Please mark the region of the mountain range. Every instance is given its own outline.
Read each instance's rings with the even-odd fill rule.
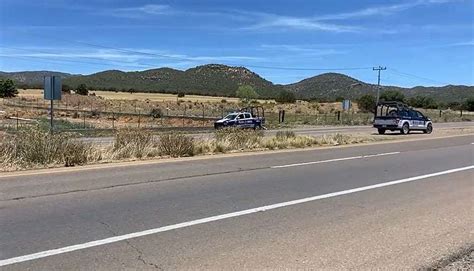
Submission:
[[[85,84],[91,89],[97,90],[178,93],[234,97],[239,85],[252,85],[261,98],[274,98],[283,90],[292,92],[300,99],[314,99],[331,101],[337,98],[354,99],[366,94],[375,94],[377,86],[356,79],[343,74],[335,73],[325,73],[288,85],[282,85],[274,84],[248,69],[243,67],[234,67],[217,64],[208,64],[183,71],[169,68],[162,68],[132,72],[125,72],[117,70],[109,70],[88,75],[80,75],[48,71],[0,72],[0,78],[9,78],[15,81],[19,88],[42,88],[42,81],[44,76],[51,75],[61,76],[63,80],[63,85],[67,85],[74,89],[80,84]],[[405,88],[394,86],[383,86],[382,91],[389,90],[394,90],[402,92],[408,97],[420,95],[434,98],[435,100],[446,103],[455,101],[460,102],[474,95],[474,86],[448,85],[441,87],[425,87],[419,86],[412,88]]]

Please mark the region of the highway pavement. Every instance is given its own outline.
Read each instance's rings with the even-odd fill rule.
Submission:
[[[421,268],[473,244],[474,206],[474,139],[472,135],[435,139],[428,135],[420,135],[420,141],[397,142],[369,145],[188,159],[132,164],[108,165],[102,167],[65,169],[0,175],[0,270],[102,270],[306,268],[319,269],[392,269]]]
[[[372,126],[366,125],[359,126],[311,126],[283,129],[286,130],[290,130],[294,131],[297,135],[320,136],[326,134],[333,134],[337,133],[344,134],[360,133],[371,134],[375,134],[376,130]],[[438,123],[434,124],[434,129],[465,128],[474,127],[474,122],[450,122],[448,123]],[[85,142],[89,142],[101,144],[112,144],[114,140],[114,137],[84,137],[80,139]],[[209,139],[213,137],[213,130],[208,131],[204,131],[200,133],[189,133],[189,135],[197,139]],[[265,136],[275,136],[279,129],[271,129],[265,131]],[[387,133],[391,133],[389,130]],[[399,133],[398,131],[393,133]]]

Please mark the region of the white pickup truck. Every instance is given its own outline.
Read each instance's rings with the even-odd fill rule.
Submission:
[[[398,130],[402,134],[407,134],[411,131],[414,130],[422,131],[429,134],[433,132],[433,124],[430,118],[426,117],[420,112],[415,110],[400,102],[383,102],[378,104],[375,114],[374,119],[373,127],[378,129],[378,134],[384,134],[387,130],[394,131]]]

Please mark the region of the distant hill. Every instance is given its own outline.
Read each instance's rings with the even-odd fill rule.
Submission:
[[[19,86],[42,87],[42,78],[47,75],[55,75],[63,77],[63,83],[73,88],[85,83],[89,88],[113,91],[128,91],[132,89],[138,92],[152,92],[175,93],[182,92],[188,94],[223,96],[235,96],[236,91],[240,85],[253,85],[262,98],[274,98],[283,90],[294,92],[299,99],[316,99],[332,101],[339,97],[347,99],[355,99],[365,94],[376,94],[376,85],[366,83],[343,74],[335,73],[326,73],[309,78],[293,84],[285,85],[276,85],[248,69],[243,67],[236,67],[214,64],[208,64],[183,71],[169,68],[162,68],[132,72],[125,72],[117,70],[109,70],[89,75],[78,75],[49,71],[40,71],[14,72],[8,73],[0,72],[0,78],[12,78]],[[383,86],[382,90],[395,90],[400,91],[408,97],[419,95],[431,97],[438,101],[446,102],[461,101],[474,96],[474,86],[459,86],[449,85],[441,87],[425,87],[403,88],[395,86]]]
[[[21,72],[0,72],[0,78],[8,78],[14,80],[17,86],[21,86],[38,87],[43,85],[43,78],[46,76],[60,76],[63,78],[68,78],[75,75],[66,73],[51,71],[23,71]]]
[[[347,99],[355,99],[365,94],[376,95],[377,86],[363,82],[343,74],[335,73],[326,73],[303,80],[297,83],[286,85],[286,89],[293,92],[301,99],[316,99],[329,100],[341,97]],[[382,86],[381,91],[391,90],[400,91],[407,97],[411,97],[419,95],[431,97],[438,101],[446,102],[461,101],[474,96],[474,86],[461,86],[449,85],[441,87],[425,87],[419,86],[412,88],[405,88],[394,86]]]
[[[305,99],[334,99],[338,97],[342,97],[346,99],[353,99],[361,96],[365,94],[374,94],[375,90],[371,85],[358,80],[343,74],[335,73],[325,73],[309,78],[305,79],[299,82],[285,86],[286,89],[295,93],[298,98]]]
[[[135,72],[125,72],[114,70],[83,76],[79,76],[69,77],[64,80],[64,83],[74,87],[82,83],[95,89],[112,89],[126,91],[133,89],[137,91],[148,92],[154,92],[175,93],[182,92],[190,94],[212,95],[219,96],[234,96],[237,90],[240,85],[253,85],[261,97],[274,97],[282,88],[262,78],[254,72],[242,67],[233,67],[222,65],[210,64],[208,65],[200,66],[183,71],[168,68],[164,68]]]

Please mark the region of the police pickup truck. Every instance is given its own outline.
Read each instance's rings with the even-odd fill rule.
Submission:
[[[246,128],[259,129],[264,128],[265,120],[263,110],[262,108],[252,108],[250,109],[246,108],[240,110],[236,112],[231,113],[221,119],[216,121],[214,124],[215,129],[219,129],[227,127]]]
[[[431,119],[425,116],[420,112],[415,110],[400,102],[382,102],[377,105],[374,120],[373,127],[378,129],[378,134],[384,134],[388,130],[393,131],[398,130],[402,134],[408,134],[410,131],[415,130],[422,131],[429,134],[433,131],[433,125]]]

